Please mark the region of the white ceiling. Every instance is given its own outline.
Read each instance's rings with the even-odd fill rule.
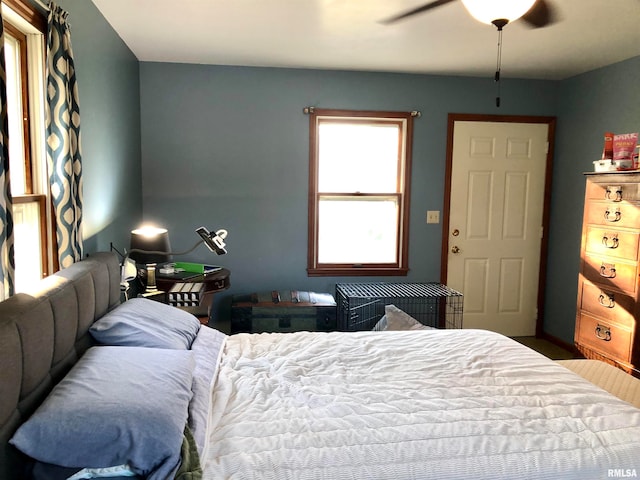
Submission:
[[[430,0],[91,0],[140,61],[378,71],[477,76],[493,76],[496,67],[497,33],[495,27],[482,24],[471,18],[459,1],[390,25],[382,25],[381,20],[423,4]],[[503,35],[502,76],[515,78],[562,79],[635,56],[640,55],[640,0],[551,0],[556,9],[560,22],[545,28],[531,29],[517,21],[505,27]]]

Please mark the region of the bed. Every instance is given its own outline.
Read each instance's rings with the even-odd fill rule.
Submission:
[[[119,273],[117,256],[100,252],[49,278],[31,295],[18,295],[0,304],[0,435],[3,447],[0,468],[1,479],[36,478],[34,466],[72,468],[59,478],[93,478],[100,468],[112,467],[111,477],[136,474],[150,478],[219,479],[485,479],[508,478],[547,479],[595,479],[637,476],[640,469],[640,410],[599,388],[568,369],[501,335],[481,330],[428,330],[225,335],[208,327],[195,327],[170,348],[137,345],[136,341],[150,333],[124,329],[126,344],[113,346],[109,328],[97,333],[106,319],[112,325],[125,305],[130,318],[145,317],[170,322],[156,341],[174,324],[164,305],[129,302],[119,305]],[[50,450],[67,459],[80,455],[85,443],[97,442],[111,426],[132,415],[146,427],[119,431],[119,439],[130,440],[129,451],[107,460],[123,465],[84,464],[82,456],[73,459],[70,467],[51,462]],[[31,432],[65,434],[75,422],[82,428],[94,421],[98,423],[64,441],[79,442],[71,447],[41,439],[29,456],[14,446]],[[111,394],[117,401],[102,402],[105,386],[98,381],[120,375],[115,369],[130,360],[145,367],[116,384],[134,384]],[[70,402],[63,397],[82,373],[89,373],[90,400]],[[138,410],[138,393],[159,403],[173,403],[174,413],[167,419],[158,417],[161,406]],[[136,465],[140,457],[167,448],[171,451],[146,471]],[[57,399],[68,411],[51,416],[43,428],[41,418]],[[162,442],[183,425],[179,444]],[[191,472],[180,471],[194,456],[200,463]],[[113,446],[106,442],[97,448],[101,455]],[[110,422],[94,419],[106,411]],[[177,319],[192,328],[188,318]],[[79,477],[86,466],[94,469]]]

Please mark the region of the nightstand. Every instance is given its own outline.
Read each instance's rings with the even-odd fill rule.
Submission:
[[[182,274],[164,274],[156,273],[156,279],[157,287],[162,293],[163,299],[158,298],[157,300],[167,303],[167,293],[176,283],[205,283],[204,293],[201,298],[199,306],[189,307],[177,307],[189,312],[198,318],[202,324],[207,325],[210,317],[214,294],[225,290],[230,287],[230,271],[224,267],[222,270],[209,274],[203,275],[185,276]]]

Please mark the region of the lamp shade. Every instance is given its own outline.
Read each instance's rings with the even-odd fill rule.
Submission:
[[[495,20],[500,19],[505,19],[511,22],[523,16],[534,4],[536,0],[461,0],[465,7],[474,18],[483,23],[490,24]]]
[[[130,258],[141,264],[152,264],[165,262],[171,259],[169,254],[171,250],[168,232],[165,228],[149,227],[142,227],[131,232],[130,251]]]

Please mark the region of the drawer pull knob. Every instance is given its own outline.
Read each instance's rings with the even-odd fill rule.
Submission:
[[[623,195],[622,187],[618,186],[608,186],[605,193],[605,199],[614,201],[615,202],[621,202],[622,200],[622,193]],[[611,198],[613,193],[615,193],[615,198]]]
[[[607,341],[611,341],[611,333],[610,328],[602,325],[598,324],[595,329],[595,333],[596,337],[602,340]]]
[[[613,236],[611,239],[607,236],[606,235],[602,237],[602,243],[605,247],[610,249],[614,249],[618,248],[619,244],[619,241],[617,235]]]
[[[604,217],[605,221],[610,222],[617,222],[621,220],[621,214],[620,210],[616,210],[616,211],[613,217],[610,217],[611,213],[608,209],[605,212]]]
[[[600,276],[607,278],[615,278],[616,276],[616,270],[615,265],[608,264],[602,264],[600,268]]]
[[[607,308],[613,308],[615,307],[615,303],[614,296],[610,294],[601,293],[599,297],[599,304]]]

